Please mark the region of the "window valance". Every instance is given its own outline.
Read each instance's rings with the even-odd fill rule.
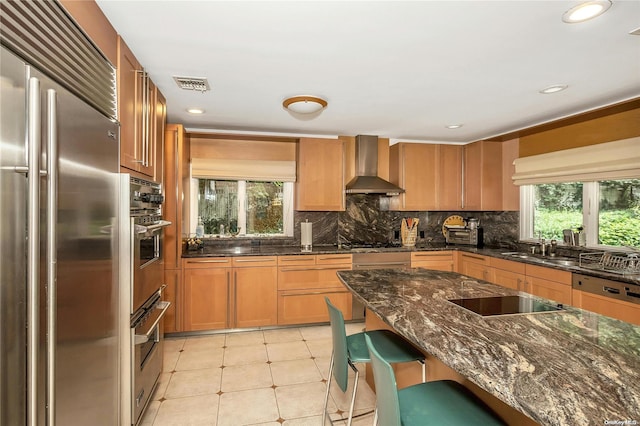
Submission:
[[[520,158],[514,161],[515,173],[512,177],[515,185],[524,185],[563,182],[589,181],[640,178],[640,137],[628,139],[559,151]]]
[[[196,178],[221,179],[236,180],[265,181],[273,181],[296,182],[296,161],[288,161],[254,160],[220,159],[192,158],[191,163],[191,177]]]

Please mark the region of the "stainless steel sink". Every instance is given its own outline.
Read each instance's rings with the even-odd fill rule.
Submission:
[[[512,258],[527,259],[545,264],[571,267],[572,266],[579,266],[579,261],[575,259],[568,258],[564,258],[544,257],[538,255],[528,254],[520,252],[505,252],[501,255],[512,257]]]
[[[543,263],[547,263],[552,264],[563,266],[579,266],[579,261],[570,259],[558,259],[548,258],[550,259],[546,259],[542,260]]]

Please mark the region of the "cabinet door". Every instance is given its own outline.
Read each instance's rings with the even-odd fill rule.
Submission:
[[[572,290],[571,286],[557,282],[537,277],[532,277],[526,276],[531,294],[554,301],[565,304],[571,304],[572,300]]]
[[[498,285],[508,288],[521,291],[526,291],[529,290],[525,288],[525,275],[509,271],[497,269],[494,269],[493,274],[493,282]]]
[[[153,103],[154,107],[153,126],[153,147],[154,167],[154,181],[163,184],[164,182],[164,147],[166,120],[166,101],[163,95],[156,86],[154,92]]]
[[[344,178],[344,141],[335,139],[301,138],[298,144],[298,156],[297,167],[298,173],[296,185],[296,211],[344,211],[345,207],[344,190],[345,185]]]
[[[118,112],[120,124],[120,162],[121,166],[134,171],[140,171],[142,159],[142,113],[143,83],[142,67],[121,37],[118,37],[118,67],[117,71],[118,87]]]
[[[490,259],[484,256],[461,253],[460,256],[460,273],[474,278],[492,282],[494,281],[493,270],[489,265]]]
[[[394,199],[399,200],[399,205],[395,204],[392,208],[403,211],[432,210],[437,209],[437,145],[428,144],[400,143],[391,147],[390,154],[390,163],[394,162],[390,175],[391,182],[406,190],[405,192]]]
[[[329,321],[328,311],[325,299],[326,296],[338,309],[342,311],[345,320],[350,320],[352,317],[352,302],[351,293],[345,290],[288,290],[288,291],[278,291],[278,324],[281,325],[315,323]]]
[[[454,145],[438,145],[438,183],[437,187],[438,203],[438,210],[460,210],[462,206],[462,157],[463,147]]]
[[[210,330],[227,328],[229,324],[229,295],[231,279],[231,268],[194,268],[184,270],[184,331]]]
[[[180,320],[181,316],[181,310],[179,309],[182,304],[180,293],[182,289],[182,270],[178,269],[179,270],[165,270],[164,274],[166,287],[164,291],[163,300],[171,302],[171,304],[166,313],[164,319],[164,331],[168,333],[183,331],[181,330],[182,325]]]
[[[235,308],[234,315],[235,327],[251,327],[271,325],[277,325],[277,267],[272,267],[234,268],[234,299],[232,304]]]
[[[463,192],[463,209],[472,211],[485,210],[502,210],[502,148],[500,142],[480,141],[464,146],[464,169]]]
[[[454,265],[453,254],[450,252],[411,252],[411,267],[419,267],[427,269],[442,271],[454,271]]]
[[[577,290],[572,290],[572,302],[574,306],[585,310],[614,318],[640,326],[640,305],[624,301],[616,300],[611,298]]]

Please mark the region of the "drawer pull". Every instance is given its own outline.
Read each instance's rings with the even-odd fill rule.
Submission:
[[[266,259],[235,259],[235,261],[239,263],[262,262],[273,262],[276,260],[273,258],[270,258]]]
[[[615,294],[620,294],[620,289],[615,288],[607,286],[603,286],[603,291],[608,293]]]
[[[212,263],[230,263],[230,260],[226,259],[227,260],[209,260],[193,261],[189,261],[186,263],[191,264]]]
[[[413,253],[414,257],[442,257],[451,258],[452,256],[448,254],[443,254],[419,253]]]
[[[334,291],[315,291],[315,292],[295,293],[285,293],[281,294],[281,297],[300,296],[315,295],[330,294],[334,294],[338,292]]]
[[[348,260],[351,258],[348,256],[341,256],[339,257],[321,257],[317,259],[319,260]]]
[[[483,257],[475,256],[467,254],[462,254],[462,257],[466,257],[471,258],[478,260],[484,261],[487,260]]]
[[[337,266],[329,267],[331,266],[324,267],[320,266],[318,267],[298,267],[284,268],[280,268],[280,271],[283,272],[305,271],[324,270],[343,270],[346,268],[344,267],[335,267]]]
[[[289,262],[294,262],[294,261],[298,262],[302,261],[303,262],[313,262],[314,260],[313,258],[309,258],[302,257],[298,258],[284,259],[282,259],[282,261]]]

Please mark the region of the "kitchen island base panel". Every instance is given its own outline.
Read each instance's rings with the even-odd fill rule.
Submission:
[[[520,426],[540,426],[537,422],[511,407],[477,386],[430,354],[425,353],[427,381],[444,380],[453,380],[463,385],[492,409],[509,425]],[[398,389],[421,383],[422,370],[419,365],[412,363],[392,364],[396,378]],[[385,329],[395,331],[372,311],[367,308],[365,320],[365,327],[366,331]],[[373,376],[373,371],[370,364],[366,364],[366,372],[365,376],[367,384],[375,391],[375,386]]]

